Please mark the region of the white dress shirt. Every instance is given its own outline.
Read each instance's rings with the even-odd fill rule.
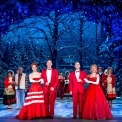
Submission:
[[[75,75],[78,81],[80,75],[80,71],[75,71]]]
[[[46,72],[47,77],[47,81],[49,84],[51,80],[52,70],[48,70],[48,68]]]

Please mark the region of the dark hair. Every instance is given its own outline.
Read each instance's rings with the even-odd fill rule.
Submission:
[[[38,66],[39,65],[35,62],[34,61],[31,65],[31,68],[34,64],[37,68]]]
[[[79,61],[76,61],[75,64],[77,63],[81,64],[80,63]]]
[[[12,77],[13,73],[12,71],[8,71],[7,74],[7,78],[9,73],[10,73]]]

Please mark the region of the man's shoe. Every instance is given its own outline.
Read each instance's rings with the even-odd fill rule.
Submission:
[[[51,116],[46,116],[45,119],[49,119],[50,117]]]
[[[54,117],[52,116],[50,116],[50,119],[54,119]]]
[[[73,117],[73,119],[77,119],[77,117]]]

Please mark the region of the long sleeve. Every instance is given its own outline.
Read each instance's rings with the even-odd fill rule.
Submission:
[[[106,75],[102,75],[102,83],[103,87],[106,87],[107,84],[106,79],[107,79]]]
[[[83,73],[84,77],[82,82],[81,83],[83,86],[85,83],[84,78],[88,79],[87,78],[87,76],[86,72],[83,71]]]
[[[56,89],[59,83],[58,76],[58,72],[55,68],[55,83],[53,87],[55,88],[53,89]]]
[[[116,79],[114,75],[112,75],[112,87],[115,87],[116,81]]]
[[[13,83],[9,82],[8,78],[5,78],[4,83],[5,87],[7,87]]]
[[[41,83],[45,85],[43,86],[46,86],[45,82],[46,84],[45,80],[45,77],[44,76],[45,72],[46,71],[42,70],[41,75]]]

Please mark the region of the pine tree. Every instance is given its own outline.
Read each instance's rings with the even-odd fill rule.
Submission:
[[[30,44],[29,42],[28,47],[26,45],[27,49],[27,57],[28,59],[26,65],[27,66],[26,71],[29,72],[31,71],[30,65],[32,65],[30,64],[34,62],[39,63],[39,61],[36,55],[34,49],[34,47],[31,42]]]
[[[16,71],[18,68],[18,67],[22,66],[21,56],[19,51],[18,50],[18,46],[16,46],[15,42],[12,49],[13,49],[13,50],[11,58],[11,61],[9,65],[11,70],[15,71],[16,73]]]
[[[2,61],[3,57],[2,48],[2,43],[0,39],[0,83],[2,83],[7,71],[7,65]]]
[[[26,63],[27,63],[28,58],[26,53],[26,49],[25,50],[26,46],[24,45],[24,42],[22,41],[22,39],[20,39],[20,36],[18,37],[17,47],[19,48],[17,49],[20,56],[21,63],[20,64],[21,64],[21,67],[23,67],[24,70],[26,70]],[[25,40],[24,41],[25,41]]]

